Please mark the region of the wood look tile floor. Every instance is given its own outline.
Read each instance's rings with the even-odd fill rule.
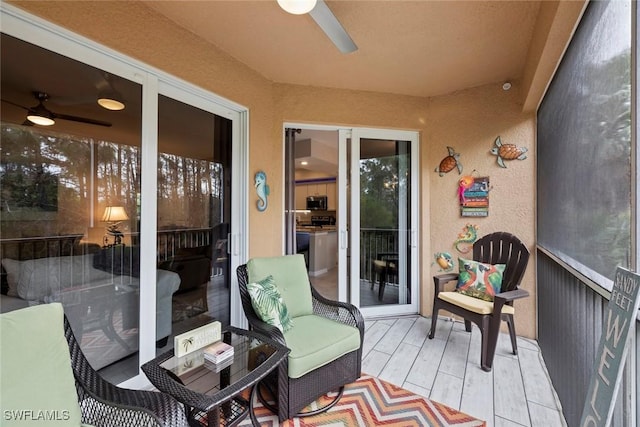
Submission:
[[[416,315],[391,318],[366,320],[362,372],[379,378],[486,421],[488,427],[566,427],[559,402],[548,375],[540,349],[536,341],[518,337],[518,356],[512,355],[509,335],[502,333],[499,340],[492,372],[483,372],[480,367],[480,331],[475,325],[471,333],[467,333],[462,322],[440,317],[434,340],[426,338],[431,324],[431,318]],[[336,300],[337,294],[335,271],[324,275],[310,278],[319,293]],[[362,285],[362,295],[371,294],[367,299],[372,304],[380,303],[377,299],[377,286],[372,292],[369,285]],[[131,362],[134,376],[137,371],[137,358]],[[123,371],[121,364],[118,371]]]
[[[471,333],[465,332],[463,323],[445,318],[439,319],[434,340],[429,340],[427,336],[432,319],[419,316],[403,317],[365,321],[366,327],[362,371],[486,421],[488,427],[513,427],[517,426],[544,427],[566,427],[559,402],[548,375],[539,347],[534,340],[518,337],[518,356],[513,355],[508,334],[501,334],[496,352],[492,372],[483,372],[480,367],[480,331],[475,325]]]
[[[559,402],[547,372],[539,346],[535,340],[518,337],[518,356],[513,355],[508,335],[503,333],[499,340],[492,372],[483,372],[480,367],[480,330],[474,325],[472,333],[467,333],[462,322],[440,317],[433,341],[427,338],[432,319],[416,315],[407,317],[367,320],[364,346],[362,371],[486,421],[488,427],[513,427],[517,426],[540,427],[566,427]],[[311,282],[321,294],[332,299],[337,299],[336,272],[332,270],[326,274],[311,278]],[[385,290],[384,302],[377,300],[377,284],[372,291],[369,284],[363,283],[361,287],[361,301],[365,306],[391,302],[387,298],[397,298],[397,289]]]

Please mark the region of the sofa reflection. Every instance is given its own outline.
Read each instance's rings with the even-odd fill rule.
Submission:
[[[177,250],[174,256],[169,259],[158,264],[159,269],[175,272],[180,278],[180,286],[173,296],[172,319],[173,322],[178,322],[208,311],[207,294],[207,285],[210,279],[212,270],[211,246],[197,246],[199,247],[181,248]]]
[[[84,245],[78,243],[81,236],[63,236],[54,238],[2,239],[2,296],[0,309],[4,312],[27,306],[53,302],[61,303],[85,354],[94,369],[99,369],[115,362],[137,351],[138,345],[139,293],[140,288],[139,267],[139,249],[135,247],[119,247],[102,248],[96,245]],[[156,339],[161,342],[171,335],[172,296],[180,287],[180,276],[174,272],[158,269],[156,273]]]

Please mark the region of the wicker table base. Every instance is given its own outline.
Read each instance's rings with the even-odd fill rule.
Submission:
[[[275,369],[286,369],[286,364],[282,365],[289,352],[288,348],[256,332],[230,327],[223,331],[223,340],[234,347],[233,363],[218,371],[204,362],[204,357],[201,350],[177,359],[171,350],[143,365],[142,370],[157,389],[172,396],[185,405],[191,426],[221,426],[228,427],[235,426],[249,414],[255,427],[259,425],[253,413],[252,403],[255,395],[255,385]],[[243,392],[251,389],[249,400],[242,396]]]

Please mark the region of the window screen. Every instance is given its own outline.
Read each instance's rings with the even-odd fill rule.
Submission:
[[[539,244],[602,285],[608,287],[602,277],[612,279],[617,265],[629,267],[631,254],[631,179],[631,5],[629,1],[595,1],[590,3],[538,111],[538,240]]]

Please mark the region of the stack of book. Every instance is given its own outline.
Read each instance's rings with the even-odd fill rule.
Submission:
[[[205,363],[208,367],[216,372],[218,372],[225,367],[229,366],[233,363],[234,347],[222,341],[218,341],[206,347],[205,347],[203,352]]]
[[[204,364],[205,368],[206,368],[216,373],[220,373],[223,369],[227,368],[232,365],[233,365],[233,357],[226,359],[223,361],[218,363],[214,363],[206,359],[205,358]]]

